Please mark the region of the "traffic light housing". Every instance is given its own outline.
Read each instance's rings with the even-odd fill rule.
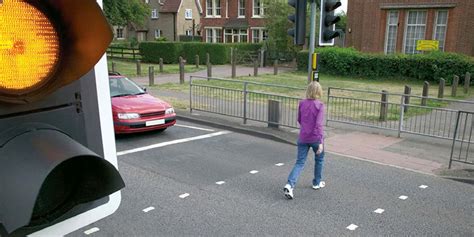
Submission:
[[[294,23],[294,28],[292,28],[288,30],[288,34],[294,38],[294,44],[297,45],[304,45],[305,43],[306,31],[306,14],[307,0],[288,0],[288,4],[294,8],[295,8],[295,14],[288,16],[289,20]]]
[[[335,31],[335,24],[341,20],[340,17],[335,15],[335,9],[341,6],[341,2],[338,0],[321,0],[320,5],[320,21],[319,44],[321,46],[334,46],[334,38],[339,37],[340,33],[337,31]]]
[[[22,236],[33,233],[50,236],[64,235],[113,213],[118,208],[120,201],[120,191],[125,185],[117,169],[108,78],[104,53],[112,39],[112,33],[100,7],[95,0],[0,0],[0,235]]]

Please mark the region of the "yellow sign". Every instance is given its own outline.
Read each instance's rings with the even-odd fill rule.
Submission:
[[[417,40],[416,46],[416,50],[421,51],[434,51],[439,49],[439,41],[435,40]]]
[[[313,53],[312,56],[312,68],[313,70],[317,70],[318,68],[318,63],[317,65],[318,61],[318,55],[317,53]]]

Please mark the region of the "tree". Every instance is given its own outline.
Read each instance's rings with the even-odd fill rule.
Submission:
[[[340,21],[336,23],[336,29],[340,29],[344,32],[346,31],[347,19],[347,14],[343,11],[341,11],[341,12],[337,14],[341,19]]]
[[[292,14],[292,8],[288,4],[286,0],[285,1],[281,0],[277,1],[273,0],[266,0],[265,3],[265,25],[268,31],[268,36],[267,43],[268,47],[272,50],[283,51],[295,51],[296,47],[293,44],[293,38],[288,35],[287,30],[293,27],[291,22],[288,20],[288,16]]]
[[[131,23],[139,26],[143,26],[147,17],[150,15],[150,9],[148,5],[144,3],[140,0],[103,0],[104,9],[105,15],[111,25],[118,26],[125,26]]]

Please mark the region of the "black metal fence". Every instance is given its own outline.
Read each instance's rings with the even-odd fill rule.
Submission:
[[[452,162],[457,162],[474,165],[474,112],[458,111],[457,113],[452,146],[449,165],[449,168],[451,168]]]

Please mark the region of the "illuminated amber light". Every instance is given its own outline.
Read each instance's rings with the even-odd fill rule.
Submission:
[[[54,70],[59,59],[59,43],[58,36],[54,27],[46,15],[34,7],[23,1],[19,0],[4,0],[0,7],[0,92],[15,94],[22,94],[33,90],[44,84]]]

